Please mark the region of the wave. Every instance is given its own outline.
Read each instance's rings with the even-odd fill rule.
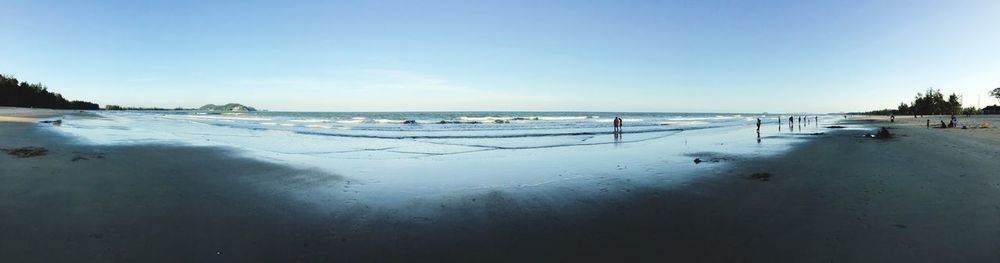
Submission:
[[[388,139],[489,139],[512,138],[549,137],[572,136],[605,135],[610,135],[615,133],[612,131],[589,131],[579,132],[531,133],[509,134],[466,135],[386,135],[364,134],[328,133],[323,132],[307,131],[293,131],[298,134],[355,138]],[[699,128],[681,128],[655,129],[632,131],[622,132],[619,134],[636,134],[666,132],[680,132],[690,130],[705,129],[709,127],[703,127]]]
[[[292,119],[294,120],[289,120],[289,122],[306,123],[323,123],[331,121],[328,119]]]

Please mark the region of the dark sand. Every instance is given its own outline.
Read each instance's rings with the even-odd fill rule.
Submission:
[[[239,157],[239,153],[219,148],[154,145],[134,146],[85,146],[39,128],[44,124],[0,122],[0,148],[39,146],[48,148],[48,155],[28,158],[0,155],[0,260],[5,262],[50,261],[185,261],[559,261],[834,262],[993,262],[1000,258],[1000,154],[994,137],[996,129],[975,130],[975,137],[951,130],[924,129],[903,123],[892,124],[896,139],[880,140],[861,138],[862,131],[845,129],[827,133],[783,156],[767,159],[737,159],[699,165],[718,165],[714,173],[671,190],[638,186],[623,178],[608,185],[616,194],[593,196],[565,195],[569,188],[516,196],[501,191],[437,200],[416,200],[403,210],[379,209],[346,200],[326,189],[349,188],[349,183],[337,176],[316,171],[296,169]],[[749,180],[751,173],[770,172],[770,181]],[[312,192],[309,202],[291,197]]]

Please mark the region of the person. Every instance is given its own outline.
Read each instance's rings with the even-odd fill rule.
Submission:
[[[620,123],[620,119],[618,116],[615,116],[614,120],[613,118],[613,132],[617,133],[619,130]]]
[[[956,122],[958,122],[957,118],[953,113],[951,116],[951,123],[952,123],[950,127],[957,127],[958,123]]]
[[[759,133],[761,124],[761,119],[759,118],[757,118],[757,123],[756,123],[758,134],[759,137]]]
[[[817,122],[818,125],[818,116],[814,116],[814,120]]]
[[[931,127],[930,126],[930,120],[928,119],[927,118],[926,123],[927,128]]]
[[[890,122],[894,122],[894,117],[895,119],[894,114],[893,114],[891,115],[890,116]]]
[[[790,116],[789,119],[789,125],[791,125],[794,121],[794,116]]]
[[[619,118],[618,119],[618,132],[622,132],[623,123],[623,119]]]

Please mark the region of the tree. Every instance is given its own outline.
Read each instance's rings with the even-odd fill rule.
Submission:
[[[958,96],[954,93],[952,93],[949,97],[948,101],[945,104],[945,113],[948,114],[960,114],[962,111],[962,107],[959,96]]]
[[[27,82],[22,82],[12,77],[0,75],[0,106],[27,107],[43,108],[62,109],[98,109],[98,105],[92,103],[81,101],[68,101],[59,94],[48,91],[48,88],[40,83],[31,84]]]
[[[989,94],[994,97],[998,99],[999,102],[1000,100],[1000,87],[997,88],[992,90]]]
[[[903,102],[898,106],[896,114],[899,115],[907,115],[911,113],[911,110],[909,106],[904,102]]]

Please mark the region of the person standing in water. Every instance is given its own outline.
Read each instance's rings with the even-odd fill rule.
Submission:
[[[757,118],[756,127],[757,125],[757,129],[758,135],[760,130],[761,124],[761,119],[759,118]]]
[[[618,116],[614,116],[616,117],[613,120],[613,132],[616,133],[619,131],[620,120]]]

